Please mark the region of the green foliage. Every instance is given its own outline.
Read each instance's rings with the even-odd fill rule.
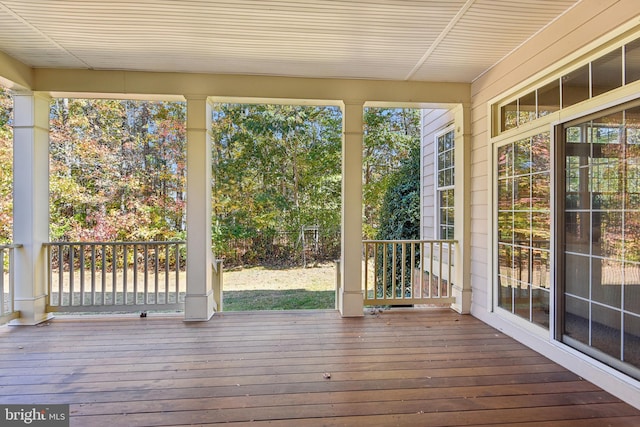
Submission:
[[[185,103],[138,102],[123,100],[60,99],[52,100],[50,114],[50,234],[52,240],[88,241],[181,239],[185,237],[186,113]],[[321,247],[326,258],[338,257],[341,196],[341,110],[334,107],[218,104],[213,106],[212,138],[213,206],[212,230],[214,250],[232,263],[234,259],[252,262],[263,261],[265,254],[290,256],[300,252],[300,231],[303,226],[319,226]],[[365,127],[363,175],[364,179],[365,236],[372,239],[381,227],[379,217],[390,218],[388,211],[381,213],[382,201],[388,187],[397,181],[393,174],[419,139],[419,115],[417,110],[367,108],[364,113]],[[12,159],[11,98],[9,92],[0,87],[0,240],[9,241],[11,237],[12,199]],[[387,210],[396,202],[389,200]]]
[[[50,183],[51,223],[50,232],[52,240],[87,241],[136,240],[170,240],[184,238],[186,155],[185,103],[142,102],[118,100],[56,99],[51,103],[50,122]]]
[[[213,108],[214,113],[212,129],[213,216],[214,251],[227,259],[226,263],[274,262],[273,257],[289,257],[294,254],[301,228],[306,225],[317,225],[325,233],[335,233],[340,224],[341,174],[341,112],[336,107],[316,107],[272,105],[217,104]]]
[[[409,157],[404,160],[399,170],[391,175],[389,186],[384,196],[381,210],[381,221],[380,228],[376,237],[379,240],[415,240],[420,238],[420,145],[417,144],[410,148]],[[390,295],[394,293],[399,297],[403,292],[407,297],[410,291],[411,275],[407,275],[405,283],[400,283],[401,277],[397,276],[394,284],[392,278],[393,263],[388,261],[386,271],[384,270],[383,255],[381,250],[378,261],[377,281],[379,285],[376,291],[381,297],[383,292]],[[401,246],[397,244],[388,244],[387,249],[387,259],[393,260],[393,251],[400,255]],[[397,255],[395,268],[398,273],[402,268],[402,257]],[[411,259],[408,257],[404,260],[406,271],[411,271]],[[386,275],[387,289],[382,289],[382,275]],[[418,249],[415,254],[414,263],[418,263],[421,255]]]
[[[383,200],[388,189],[392,184],[392,178],[403,162],[409,155],[411,147],[418,145],[420,138],[420,119],[419,110],[415,109],[380,108],[366,108],[364,114],[365,130],[363,160],[363,196],[364,210],[363,233],[365,239],[374,239],[381,225],[379,220],[386,217],[381,211]]]
[[[10,92],[6,89],[0,86],[0,243],[10,243],[12,240],[12,220],[13,216],[12,211],[13,207],[12,188],[13,158],[13,144],[12,119],[13,101]]]
[[[389,185],[383,199],[381,210],[381,223],[377,238],[383,240],[397,240],[416,239],[420,238],[420,151],[420,146],[416,145],[411,148],[408,158],[404,160],[400,169],[391,175]]]

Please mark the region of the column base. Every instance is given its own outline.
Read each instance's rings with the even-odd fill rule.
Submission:
[[[185,300],[185,314],[184,321],[208,321],[214,314],[217,308],[217,305],[214,300],[213,289],[205,295],[186,295]]]
[[[452,288],[452,295],[455,299],[455,303],[451,304],[451,309],[461,314],[470,314],[471,310],[471,299],[472,289],[463,289],[454,285]]]
[[[345,291],[344,288],[340,288],[339,297],[340,307],[339,307],[342,317],[364,317],[363,291]]]
[[[47,302],[46,294],[35,298],[21,299],[16,299],[14,303],[14,309],[20,312],[20,317],[9,322],[9,325],[25,325],[32,326],[50,320],[54,317],[52,313],[46,313],[46,300]]]

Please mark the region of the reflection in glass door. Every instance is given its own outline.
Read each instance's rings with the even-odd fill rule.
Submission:
[[[530,322],[545,328],[549,328],[550,251],[550,233],[551,229],[550,202],[550,132],[545,132],[508,143],[497,148],[497,189],[498,201],[497,205],[498,249],[498,306]]]
[[[562,157],[558,176],[559,188],[563,188],[558,197],[559,215],[559,259],[557,279],[560,287],[558,335],[563,342],[635,377],[640,377],[640,121],[640,106],[567,124],[563,127],[558,147]]]

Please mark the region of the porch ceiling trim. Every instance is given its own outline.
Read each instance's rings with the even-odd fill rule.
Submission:
[[[82,94],[89,97],[111,97],[115,94],[124,96],[159,95],[171,98],[203,95],[216,97],[220,100],[228,99],[281,100],[314,100],[321,102],[333,103],[343,100],[356,100],[379,105],[385,104],[404,105],[427,108],[437,106],[466,103],[470,102],[470,84],[433,82],[368,80],[362,79],[333,79],[240,75],[230,75],[123,71],[108,71],[73,69],[33,69],[33,90],[59,96],[66,94]]]
[[[26,89],[32,87],[33,83],[33,69],[19,61],[0,51],[0,84],[11,89],[18,89],[16,88]]]

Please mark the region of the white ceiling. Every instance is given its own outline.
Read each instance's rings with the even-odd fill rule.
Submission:
[[[30,66],[41,67],[273,75],[286,76],[470,82],[574,5],[578,0],[186,0],[0,0],[0,50]]]

